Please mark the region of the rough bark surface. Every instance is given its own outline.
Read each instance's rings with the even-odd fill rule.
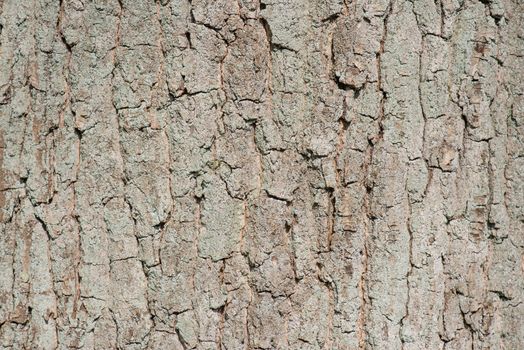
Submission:
[[[0,0],[0,349],[524,349],[524,46],[524,2],[517,0],[149,0]]]

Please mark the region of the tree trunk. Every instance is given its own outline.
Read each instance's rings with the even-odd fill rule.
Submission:
[[[0,349],[524,349],[524,44],[524,2],[517,0],[353,0],[97,0],[1,0],[0,97]]]

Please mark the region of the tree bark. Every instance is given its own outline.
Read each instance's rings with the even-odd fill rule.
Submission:
[[[0,0],[1,21],[0,86],[0,349],[524,349],[524,73],[524,2],[517,0],[325,0]]]

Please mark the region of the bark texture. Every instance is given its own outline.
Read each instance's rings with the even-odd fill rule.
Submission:
[[[524,3],[520,0],[55,0],[0,0],[0,349],[524,349]]]

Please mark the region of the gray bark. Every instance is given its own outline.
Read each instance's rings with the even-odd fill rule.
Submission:
[[[524,349],[524,59],[524,3],[519,0],[325,0],[4,0],[0,0],[0,349]]]

